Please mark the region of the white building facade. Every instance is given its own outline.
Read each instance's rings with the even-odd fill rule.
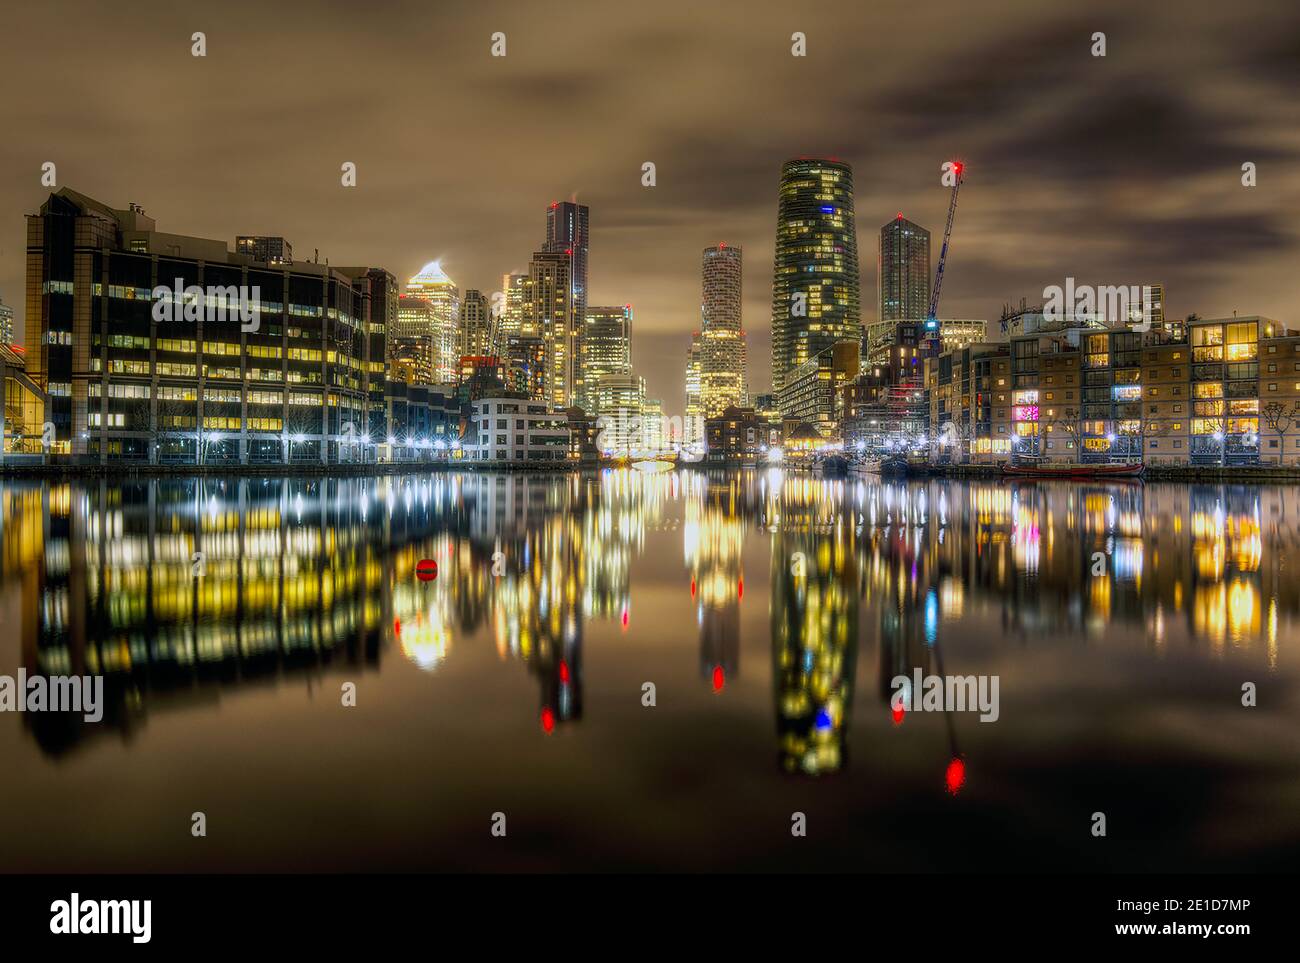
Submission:
[[[551,409],[544,403],[521,398],[489,397],[473,402],[471,417],[463,443],[465,456],[469,461],[541,466],[548,463],[562,463],[568,460],[570,435],[565,414]]]

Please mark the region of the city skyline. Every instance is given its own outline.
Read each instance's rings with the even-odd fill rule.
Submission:
[[[703,12],[682,25],[658,11],[612,12],[579,4],[572,24],[527,23],[487,4],[444,26],[431,14],[406,10],[401,31],[326,14],[309,24],[285,11],[257,9],[270,37],[286,25],[359,66],[352,77],[333,79],[308,54],[268,49],[255,31],[232,37],[145,6],[95,26],[96,42],[121,43],[167,67],[168,81],[142,113],[128,85],[93,89],[59,69],[73,56],[58,49],[38,54],[61,78],[8,103],[2,116],[9,142],[0,199],[8,226],[0,237],[0,289],[24,325],[21,214],[31,213],[48,191],[38,182],[43,162],[58,164],[58,182],[94,196],[135,199],[150,211],[177,212],[187,234],[228,238],[254,233],[285,237],[299,258],[377,264],[404,278],[437,257],[461,285],[489,292],[503,272],[524,270],[538,243],[537,210],[572,197],[593,209],[589,304],[635,304],[637,365],[653,395],[681,404],[681,361],[698,309],[698,250],[722,240],[747,248],[750,264],[745,294],[754,394],[766,388],[773,207],[781,162],[804,153],[844,157],[855,168],[858,217],[874,227],[898,211],[935,230],[947,203],[938,165],[956,155],[970,164],[945,287],[945,315],[995,320],[1001,306],[1073,276],[1104,284],[1165,280],[1171,315],[1294,317],[1298,306],[1283,269],[1297,244],[1282,203],[1296,195],[1293,140],[1260,131],[1290,129],[1285,84],[1297,74],[1295,53],[1274,38],[1295,35],[1287,14],[1187,11],[1174,23],[1115,5],[1096,22],[1007,2],[996,17],[932,31],[933,15],[846,10],[833,31],[818,15],[755,5],[741,30],[721,11]],[[431,150],[422,124],[399,123],[431,86],[448,125],[481,139],[471,165]],[[363,125],[356,140],[318,131],[302,113],[331,100],[357,107]],[[248,88],[263,85],[273,71],[311,80],[274,110],[249,109]],[[447,56],[397,85],[383,65],[432,38]],[[6,13],[14,35],[89,30],[36,8]],[[545,61],[562,29],[601,54],[565,70]],[[741,92],[707,83],[713,72],[762,59],[771,64]],[[900,84],[899,64],[923,51],[931,54],[931,82]],[[563,102],[572,111],[562,135],[546,132],[554,118],[530,119],[540,104]],[[11,64],[17,76],[37,69],[35,49],[19,48]],[[189,57],[189,33],[208,29],[208,59]],[[511,41],[507,58],[492,60],[488,38],[500,28]],[[339,165],[357,163],[357,188],[339,187]],[[871,69],[857,69],[861,38],[873,35]],[[793,30],[808,34],[807,57],[789,55]],[[1185,43],[1208,30],[1226,38],[1213,49]],[[1094,30],[1108,32],[1107,57],[1089,53]],[[544,148],[519,155],[508,144],[543,136]],[[713,130],[719,115],[733,116],[740,139]],[[1258,187],[1240,185],[1244,162],[1258,164]],[[273,143],[260,157],[223,143]],[[642,187],[641,167],[657,164],[657,186]],[[649,89],[641,110],[626,111],[626,96]],[[576,149],[599,129],[606,151]],[[874,292],[873,266],[860,265],[861,289]],[[1085,138],[1088,151],[1062,148]]]

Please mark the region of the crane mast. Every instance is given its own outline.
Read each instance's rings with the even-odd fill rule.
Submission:
[[[964,176],[964,164],[955,160],[952,164],[952,169],[956,176],[952,189],[945,230],[925,326],[927,336],[937,340],[939,335],[938,308],[946,260],[952,232],[960,187]]]

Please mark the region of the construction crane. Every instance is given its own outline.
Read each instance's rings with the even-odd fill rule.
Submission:
[[[942,245],[925,325],[926,336],[937,341],[940,337],[938,309],[946,259],[950,243],[958,197],[964,174],[964,164],[959,161],[951,161],[951,172],[955,175]]]

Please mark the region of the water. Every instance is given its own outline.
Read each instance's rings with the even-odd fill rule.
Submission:
[[[827,480],[780,473],[644,474],[634,470],[565,477],[477,474],[381,479],[237,479],[1,483],[0,672],[104,673],[108,708],[100,724],[53,713],[0,713],[0,869],[13,871],[811,869],[905,872],[940,870],[1289,870],[1300,853],[1300,699],[1297,639],[1300,488],[1216,485]],[[999,719],[982,723],[977,712],[891,712],[891,679],[924,673],[998,676]],[[207,837],[191,835],[192,813],[206,814]],[[419,581],[417,562],[436,561],[437,578]],[[1245,682],[1257,686],[1257,708],[1241,706]],[[1106,839],[1091,835],[1096,812],[1106,814]],[[505,814],[506,837],[491,835],[493,813]],[[342,706],[344,684],[356,684],[356,707]],[[803,813],[808,835],[792,836],[793,814]]]

